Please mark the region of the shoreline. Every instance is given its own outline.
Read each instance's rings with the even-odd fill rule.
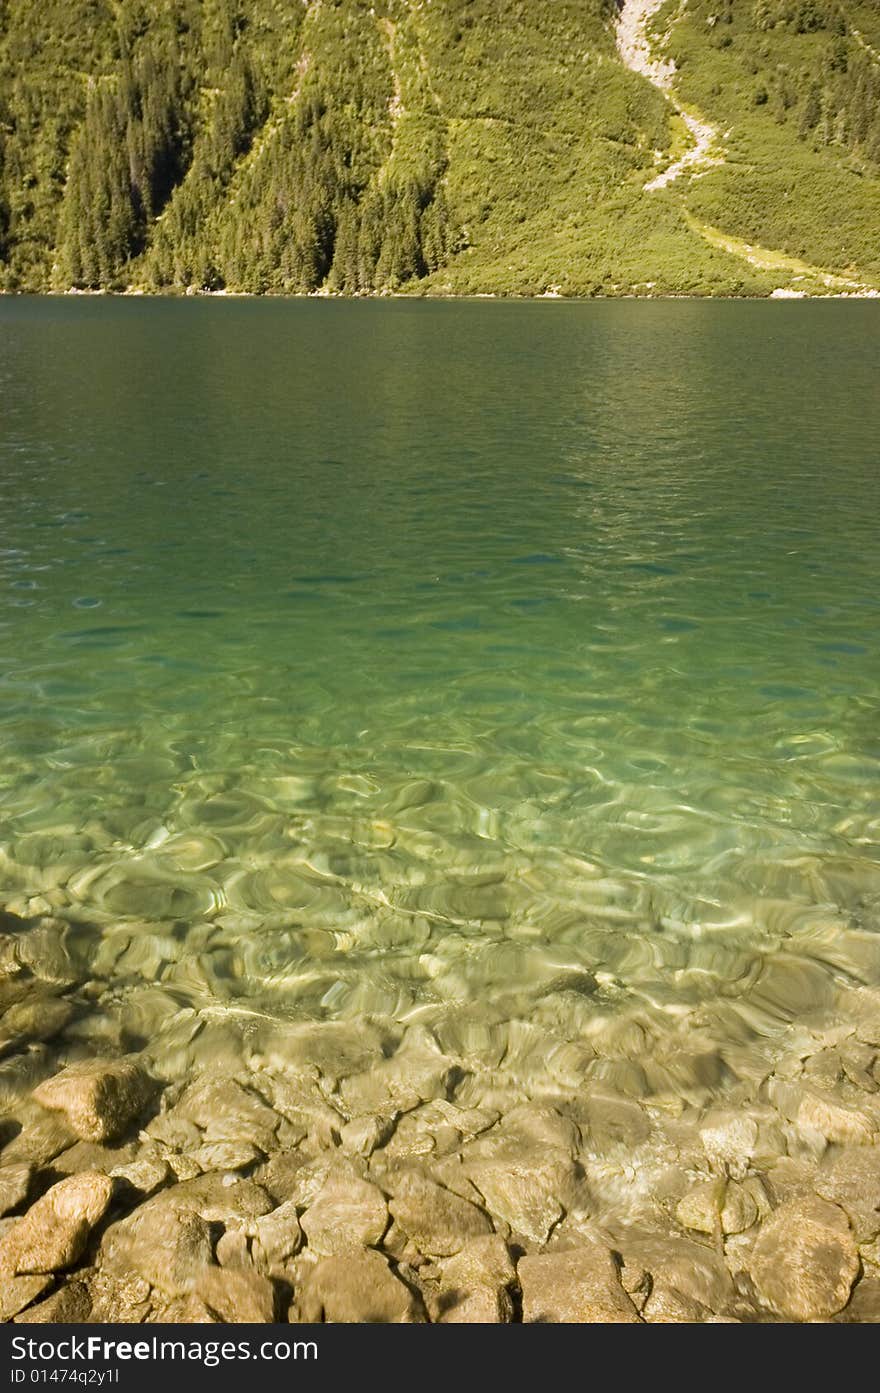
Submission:
[[[259,292],[198,290],[191,288],[176,290],[147,290],[132,288],[120,290],[71,288],[64,290],[13,290],[0,288],[0,298],[69,299],[84,298],[168,300],[198,299],[202,300],[299,301],[326,300],[349,303],[387,301],[538,303],[587,304],[599,302],[631,301],[746,302],[819,302],[832,300],[871,301],[880,299],[880,290],[812,292],[791,292],[781,286],[765,295],[705,294],[622,292],[618,294],[566,295],[559,293],[497,295],[493,292],[458,294],[389,292],[353,295],[323,292]]]

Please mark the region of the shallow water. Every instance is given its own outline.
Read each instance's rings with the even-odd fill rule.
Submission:
[[[3,420],[0,444],[0,863],[3,902],[21,915],[53,911],[76,925],[84,963],[123,1017],[128,1042],[149,1040],[156,1053],[182,1005],[259,1030],[262,1049],[276,1022],[345,1020],[398,1032],[418,1023],[478,1074],[499,1067],[532,1097],[598,1080],[634,1098],[699,1106],[765,1074],[799,1028],[847,1013],[847,990],[880,981],[880,767],[877,518],[880,514],[880,310],[856,303],[386,303],[15,299],[0,303]]]

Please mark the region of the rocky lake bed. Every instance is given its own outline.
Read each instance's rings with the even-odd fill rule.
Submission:
[[[95,971],[114,936],[105,926],[101,959],[88,926],[51,915],[3,913],[0,928],[2,1148],[0,1159],[0,1311],[7,1322],[536,1322],[877,1321],[880,1310],[880,991],[857,980],[829,994],[822,958],[765,966],[739,1002],[741,1046],[713,1051],[697,1014],[672,1013],[662,1038],[663,1001],[609,1014],[601,1006],[612,984],[564,965],[542,984],[531,1015],[466,1004],[405,1023],[377,1013],[345,1020],[285,1020],[233,1005],[192,1007],[166,982],[120,971],[119,950],[134,951],[130,924],[117,934],[114,980]],[[873,937],[852,931],[837,940],[838,966],[867,962],[877,956]]]

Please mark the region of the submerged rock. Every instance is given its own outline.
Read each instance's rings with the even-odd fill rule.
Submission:
[[[46,1166],[77,1140],[64,1115],[45,1114],[41,1112],[37,1118],[27,1118],[21,1132],[10,1141],[4,1149],[2,1156],[4,1166],[22,1164],[29,1164],[36,1168]]]
[[[142,1206],[126,1220],[107,1231],[102,1246],[102,1265],[110,1272],[124,1277],[135,1273],[167,1295],[176,1295],[191,1290],[201,1269],[212,1261],[213,1245],[209,1226],[202,1218],[188,1209],[169,1203],[161,1196]]]
[[[214,1170],[233,1171],[243,1170],[263,1159],[265,1153],[248,1140],[216,1141],[206,1143],[192,1152],[192,1159],[203,1172]]]
[[[113,1182],[103,1174],[86,1172],[61,1180],[43,1195],[11,1229],[0,1238],[0,1273],[20,1274],[51,1273],[71,1266],[83,1252],[90,1233],[106,1212],[113,1192]]]
[[[282,1150],[274,1153],[266,1163],[254,1171],[253,1177],[268,1193],[277,1205],[295,1198],[301,1206],[309,1202],[303,1193],[310,1170],[310,1160],[307,1154],[299,1151],[288,1151]],[[321,1187],[317,1185],[314,1192]]]
[[[275,1136],[280,1118],[261,1098],[232,1078],[198,1080],[187,1088],[171,1115],[177,1121],[193,1124],[204,1132],[204,1144],[219,1143],[248,1143],[259,1151],[268,1154],[275,1146]]]
[[[447,1256],[459,1252],[469,1240],[491,1233],[492,1225],[487,1215],[475,1205],[417,1172],[400,1173],[392,1182],[394,1192],[389,1204],[392,1216],[420,1252],[428,1256]]]
[[[39,981],[63,988],[71,986],[77,978],[67,946],[68,927],[62,920],[50,917],[36,919],[24,919],[7,911],[0,911],[0,972],[12,974],[23,971]]]
[[[517,1270],[522,1292],[524,1323],[634,1323],[639,1321],[638,1312],[621,1284],[618,1269],[610,1250],[596,1239],[574,1249],[548,1252],[520,1259]]]
[[[707,1115],[700,1127],[700,1136],[708,1160],[718,1170],[740,1180],[747,1172],[758,1143],[758,1125],[750,1116],[725,1110],[718,1110]]]
[[[321,1260],[303,1280],[290,1316],[291,1320],[305,1322],[372,1323],[417,1323],[426,1319],[421,1299],[393,1272],[386,1259],[373,1249]]]
[[[45,1108],[62,1112],[77,1136],[86,1141],[100,1142],[112,1140],[120,1136],[143,1108],[156,1086],[135,1061],[128,1059],[94,1059],[69,1066],[34,1089],[34,1098]]]
[[[137,1273],[129,1272],[118,1275],[101,1270],[90,1274],[87,1279],[90,1298],[92,1303],[91,1320],[97,1323],[140,1323],[148,1317],[150,1310],[150,1284]]]
[[[354,1176],[331,1175],[313,1202],[302,1216],[301,1226],[306,1235],[310,1250],[323,1257],[328,1257],[379,1243],[388,1225],[388,1211],[383,1194],[375,1185]]]
[[[575,1124],[551,1108],[521,1107],[510,1110],[498,1126],[480,1136],[463,1151],[463,1171],[482,1197],[489,1212],[530,1242],[545,1243],[567,1208],[588,1208],[589,1200],[581,1174],[574,1160],[578,1141],[578,1130]]]
[[[255,1265],[268,1272],[286,1265],[300,1249],[303,1239],[302,1230],[298,1219],[297,1204],[293,1201],[288,1201],[255,1221],[252,1226],[253,1238],[252,1249]]]
[[[177,1151],[192,1150],[200,1146],[202,1135],[198,1126],[174,1113],[160,1113],[148,1122],[144,1130],[145,1135],[157,1142]]]
[[[6,1276],[0,1275],[0,1322],[6,1322],[12,1319],[40,1295],[51,1283],[51,1275],[34,1275]]]
[[[756,1288],[765,1305],[776,1314],[784,1318],[803,1321],[835,1315],[846,1305],[859,1270],[858,1253],[846,1214],[839,1206],[817,1197],[805,1197],[784,1203],[762,1227],[751,1257],[749,1269]]]
[[[676,1210],[676,1216],[683,1227],[708,1234],[713,1234],[719,1231],[724,1234],[738,1234],[750,1228],[757,1220],[759,1212],[757,1203],[751,1194],[740,1185],[726,1183],[722,1180],[707,1182],[694,1188],[679,1203]]]
[[[466,1172],[482,1196],[489,1211],[518,1234],[532,1242],[544,1243],[564,1212],[558,1194],[568,1186],[571,1168],[569,1161],[556,1161],[551,1157],[545,1158],[539,1167],[531,1168],[527,1159],[520,1163],[512,1155],[509,1159],[495,1158],[468,1162]]]
[[[363,1022],[329,1021],[292,1025],[283,1032],[276,1032],[266,1046],[266,1063],[283,1073],[309,1077],[321,1073],[329,1082],[374,1069],[383,1060],[385,1038],[374,1026]]]
[[[868,1278],[860,1281],[854,1290],[850,1301],[835,1318],[838,1323],[880,1323],[880,1278]]]
[[[342,1148],[346,1153],[359,1155],[367,1159],[376,1149],[382,1147],[393,1134],[397,1114],[393,1113],[388,1117],[379,1117],[369,1116],[357,1117],[340,1128],[340,1141]]]
[[[114,1167],[110,1172],[111,1176],[129,1185],[144,1198],[148,1197],[163,1186],[171,1175],[171,1170],[167,1162],[160,1155],[137,1155],[133,1160]]]
[[[507,1323],[513,1319],[514,1307],[510,1292],[516,1281],[516,1272],[506,1243],[497,1235],[474,1238],[457,1253],[442,1263],[439,1297],[433,1304],[432,1318],[444,1323]]]
[[[181,1182],[156,1196],[150,1203],[157,1206],[165,1202],[193,1211],[207,1222],[234,1226],[251,1222],[272,1210],[272,1202],[264,1189],[252,1181],[232,1173],[211,1172]]]
[[[270,1320],[292,1291],[294,1318],[365,1321],[445,1321],[672,1321],[820,1319],[873,1309],[880,1272],[880,1087],[874,995],[850,1011],[833,986],[833,1010],[794,1011],[799,997],[823,1005],[812,966],[789,984],[761,966],[794,938],[811,939],[813,912],[793,905],[786,870],[777,902],[723,924],[712,905],[658,906],[663,932],[653,932],[655,886],[586,878],[570,900],[547,865],[504,880],[519,902],[503,924],[426,922],[422,947],[395,936],[374,956],[370,896],[356,887],[381,882],[386,863],[350,846],[347,811],[326,848],[317,821],[275,813],[257,858],[316,862],[307,902],[238,908],[197,922],[123,923],[109,909],[66,930],[83,968],[61,1054],[44,1042],[71,1009],[56,978],[40,977],[24,958],[42,953],[29,925],[0,942],[0,1009],[29,1047],[1,1060],[0,1274],[12,1320]],[[108,1172],[117,1219],[99,1244],[81,1209],[41,1226],[32,1196],[65,1172],[78,1181]],[[412,832],[410,889],[432,891],[438,845],[424,828]],[[224,850],[221,885],[235,897],[250,832]],[[812,938],[817,972],[834,980],[833,930]],[[53,929],[41,971],[64,974],[67,946]],[[161,1113],[150,1108],[145,1063],[163,1083]],[[137,1058],[115,1056],[137,1038],[147,1041]],[[161,961],[162,983],[137,977]],[[94,966],[103,939],[107,970]]]
[[[19,1162],[0,1167],[0,1217],[7,1214],[24,1202],[27,1196],[34,1168],[28,1162]]]
[[[222,1269],[218,1267],[207,1267],[199,1274],[195,1283],[195,1295],[208,1309],[223,1321],[233,1323],[260,1323],[273,1322],[275,1315],[275,1290],[270,1280],[251,1269]]]
[[[600,1156],[619,1154],[622,1149],[632,1149],[647,1140],[652,1126],[639,1103],[612,1094],[607,1095],[596,1090],[583,1100],[578,1100],[581,1113],[585,1144],[590,1154]]]
[[[92,1311],[92,1301],[87,1285],[80,1281],[71,1281],[39,1303],[29,1307],[16,1317],[16,1323],[58,1323],[67,1324],[88,1321]]]
[[[137,1148],[135,1142],[117,1147],[108,1147],[98,1143],[83,1141],[78,1141],[54,1158],[52,1165],[53,1171],[63,1175],[71,1175],[87,1170],[108,1174],[132,1160],[136,1154]]]
[[[819,1133],[827,1142],[845,1145],[869,1146],[876,1134],[876,1127],[872,1119],[861,1110],[844,1106],[827,1097],[809,1091],[804,1094],[797,1113],[796,1121],[800,1128]]]
[[[877,1237],[880,1232],[880,1146],[860,1147],[840,1153],[819,1171],[815,1179],[815,1188],[820,1196],[841,1206],[849,1218],[858,1242],[864,1243]]]
[[[650,1291],[643,1308],[644,1319],[655,1322],[703,1321],[712,1315],[726,1314],[735,1293],[732,1278],[722,1258],[710,1248],[690,1239],[672,1234],[626,1235],[620,1240],[626,1267],[648,1273]]]
[[[352,1075],[343,1080],[340,1091],[345,1106],[354,1118],[366,1113],[387,1115],[395,1111],[408,1111],[423,1102],[445,1097],[454,1068],[454,1061],[443,1054],[431,1033],[419,1027],[410,1027],[395,1054],[375,1064],[366,1072]]]
[[[253,1265],[263,1272],[267,1271],[268,1264],[261,1264],[255,1256],[252,1263],[251,1248],[246,1231],[241,1228],[228,1228],[224,1232],[217,1241],[215,1253],[217,1263],[223,1268],[248,1268]]]
[[[50,1040],[60,1032],[71,1019],[74,1008],[68,1000],[46,993],[31,995],[6,1010],[0,1022],[0,1057],[15,1048],[22,1048],[30,1042]]]
[[[442,1293],[438,1308],[431,1318],[439,1323],[460,1324],[509,1324],[513,1317],[513,1302],[507,1290],[480,1286],[469,1292],[450,1300],[447,1306],[448,1293]]]

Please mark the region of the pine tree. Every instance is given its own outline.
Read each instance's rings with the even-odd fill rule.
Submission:
[[[449,214],[445,198],[441,189],[422,212],[420,220],[420,237],[423,258],[428,272],[435,272],[446,262],[450,249]]]
[[[368,196],[362,208],[359,226],[357,255],[358,263],[358,283],[360,288],[368,291],[376,288],[376,273],[382,239],[382,211],[381,200],[377,195],[373,194]]]
[[[359,236],[359,222],[357,206],[353,199],[345,197],[336,216],[336,230],[333,260],[329,275],[329,283],[332,289],[342,293],[355,294],[360,290],[358,250]]]

